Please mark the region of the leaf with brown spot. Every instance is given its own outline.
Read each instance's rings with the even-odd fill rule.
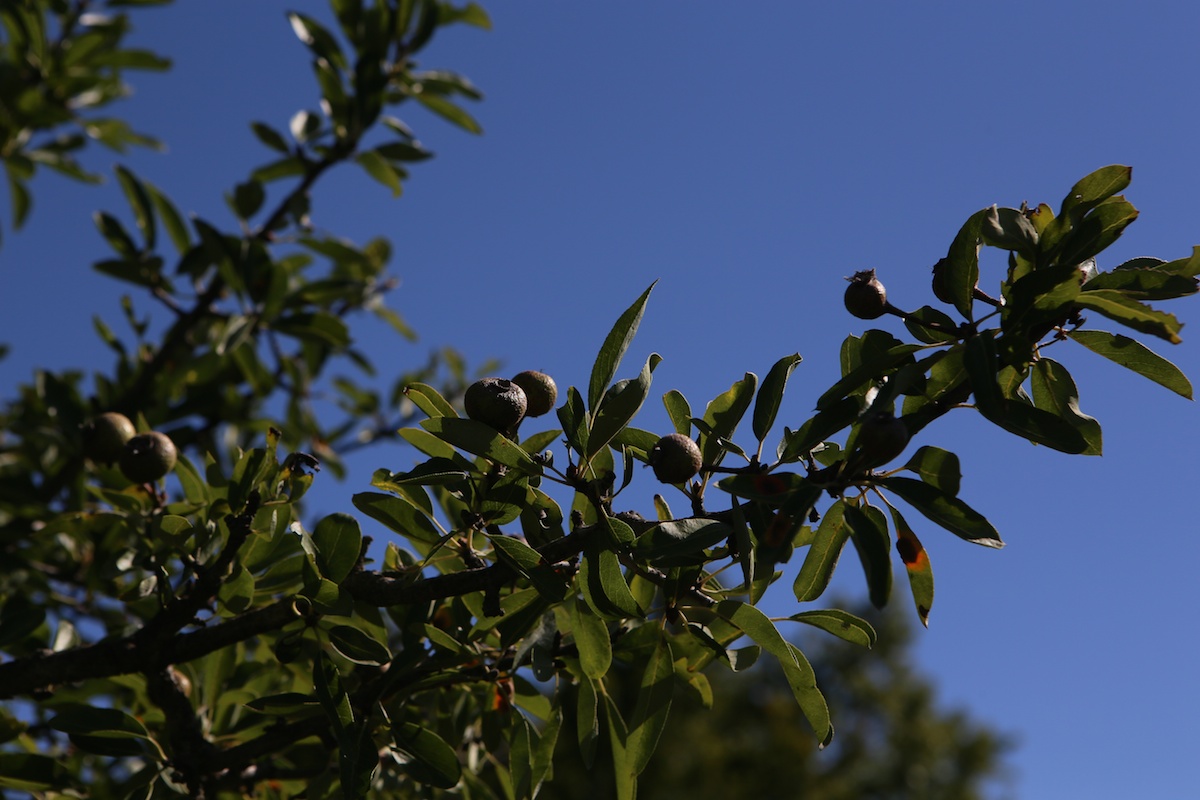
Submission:
[[[889,506],[890,511],[897,534],[896,549],[905,567],[917,612],[922,624],[928,628],[928,617],[933,603],[934,585],[930,561],[927,552],[920,541],[896,508]]]

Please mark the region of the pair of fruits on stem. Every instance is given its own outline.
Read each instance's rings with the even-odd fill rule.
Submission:
[[[121,413],[109,412],[96,416],[83,427],[83,454],[94,462],[108,464],[116,463],[123,474],[132,482],[140,484],[154,482],[162,478],[173,469],[177,460],[177,451],[173,442],[166,434],[156,431],[138,434],[132,422]]]

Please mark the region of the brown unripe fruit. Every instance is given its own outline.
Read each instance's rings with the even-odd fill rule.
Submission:
[[[119,467],[126,478],[135,483],[148,483],[158,481],[172,470],[177,460],[177,450],[171,439],[163,433],[154,431],[135,436],[128,441],[120,458]]]
[[[856,317],[869,320],[879,318],[885,314],[888,306],[886,291],[883,285],[876,277],[875,269],[856,272],[849,280],[850,284],[847,288],[844,297],[844,303],[847,310]]]
[[[869,415],[861,424],[857,440],[857,447],[861,458],[866,466],[872,467],[884,464],[898,457],[908,445],[910,437],[906,424],[889,412],[881,411]]]
[[[524,417],[527,410],[527,398],[523,389],[513,381],[499,378],[484,378],[472,384],[466,391],[464,398],[465,411],[470,418],[483,423],[503,433],[510,433]]]
[[[696,442],[683,434],[675,433],[661,438],[648,454],[648,462],[653,469],[656,477],[661,483],[678,484],[686,482],[698,473],[702,465],[702,455]]]
[[[528,370],[515,375],[512,381],[524,391],[527,401],[525,416],[530,417],[542,416],[552,410],[557,399],[557,387],[555,381],[548,375],[538,371]]]
[[[128,441],[136,435],[136,428],[130,420],[121,413],[109,412],[100,415],[86,423],[82,430],[83,448],[84,456],[96,463],[111,464],[119,460]]]

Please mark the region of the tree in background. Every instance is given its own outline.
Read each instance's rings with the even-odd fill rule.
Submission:
[[[928,445],[896,464],[923,428],[951,411],[972,410],[1020,438],[1071,454],[1099,454],[1102,440],[1064,363],[1051,358],[1076,343],[1190,398],[1192,386],[1175,366],[1130,337],[1089,327],[1086,315],[1178,344],[1179,321],[1147,304],[1196,293],[1200,252],[1172,261],[1141,257],[1099,273],[1094,260],[1134,219],[1127,166],[1105,166],[1075,183],[1058,207],[985,208],[970,216],[934,267],[932,292],[941,305],[901,311],[872,270],[854,275],[842,299],[858,318],[901,317],[910,341],[872,329],[841,344],[842,377],[817,398],[814,416],[773,435],[796,353],[743,376],[701,408],[673,389],[662,396],[673,430],[656,433],[633,426],[661,358],[652,352],[630,378],[617,379],[654,286],[619,315],[596,357],[587,386],[562,391],[540,372],[468,383],[454,359],[399,377],[389,395],[328,374],[339,363],[373,374],[344,321],[358,311],[379,314],[406,336],[404,321],[384,305],[390,247],[382,238],[358,245],[321,230],[309,200],[330,170],[353,163],[397,194],[411,164],[430,155],[393,109],[419,104],[472,132],[479,128],[458,102],[479,97],[471,82],[451,72],[422,70],[414,59],[450,23],[489,24],[483,9],[426,0],[333,0],[329,23],[294,12],[289,22],[311,56],[321,107],[296,113],[286,127],[251,123],[270,159],[229,189],[230,222],[183,218],[166,193],[121,166],[115,171],[129,210],[95,215],[112,252],[94,266],[135,291],[122,304],[126,334],[96,318],[97,333],[114,350],[114,368],[91,375],[39,371],[0,411],[0,697],[20,699],[0,713],[0,786],[50,794],[72,791],[95,797],[422,797],[450,791],[466,797],[533,797],[553,776],[557,752],[573,747],[589,771],[604,765],[617,798],[632,798],[660,743],[678,692],[703,699],[733,692],[719,676],[763,658],[773,664],[819,744],[844,759],[868,741],[849,716],[848,734],[834,740],[833,719],[848,701],[832,679],[833,714],[809,659],[779,628],[809,625],[860,646],[880,646],[876,629],[859,615],[817,606],[848,543],[854,544],[873,605],[890,600],[895,549],[923,621],[934,599],[929,557],[909,519],[922,518],[980,546],[1001,547],[998,531],[961,498],[958,457]],[[74,155],[92,139],[116,148],[150,141],[101,114],[129,69],[164,67],[161,57],[123,47],[129,1],[20,0],[0,7],[0,139],[18,227],[31,206],[30,182],[39,164],[88,180]],[[353,506],[396,537],[374,551],[355,516],[340,512],[305,525],[298,511],[319,465],[338,470],[338,454],[382,436],[397,436],[424,456],[410,471],[378,470]],[[791,559],[796,613],[772,620],[757,605]],[[629,510],[620,496],[639,473],[664,484],[650,508]],[[895,699],[855,684],[847,689],[889,714]],[[338,412],[313,407],[322,386],[338,392]],[[1004,254],[985,284],[982,246]],[[912,745],[931,739],[906,728],[899,737]],[[151,312],[170,320],[152,335]]]
[[[922,797],[931,800],[971,800],[995,795],[988,789],[1002,786],[1007,773],[1004,760],[1014,741],[959,712],[940,708],[934,687],[915,671],[911,663],[912,629],[896,615],[874,613],[868,607],[855,612],[869,618],[879,637],[870,651],[833,637],[816,639],[805,650],[813,664],[818,683],[835,712],[839,731],[830,746],[821,751],[804,722],[783,672],[768,660],[748,671],[713,670],[711,698],[678,688],[654,758],[639,778],[640,792],[657,800],[762,800],[811,797],[823,800],[851,800]],[[560,741],[555,757],[554,775],[539,798],[606,798],[614,796],[613,778],[609,772],[585,769],[574,743]],[[626,672],[612,681],[625,703],[632,702],[633,687]]]

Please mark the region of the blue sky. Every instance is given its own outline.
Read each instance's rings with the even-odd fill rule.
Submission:
[[[968,216],[985,205],[1058,202],[1077,178],[1108,163],[1134,166],[1128,197],[1143,215],[1101,259],[1102,269],[1138,255],[1180,258],[1200,243],[1196,98],[1200,76],[1194,48],[1200,5],[1087,2],[989,4],[625,2],[492,2],[493,32],[457,27],[441,33],[422,65],[460,70],[479,84],[487,99],[471,109],[486,131],[476,138],[420,113],[405,117],[438,158],[416,167],[400,201],[353,169],[332,175],[313,205],[317,225],[356,241],[388,235],[403,284],[391,302],[423,336],[408,346],[369,322],[353,330],[383,370],[413,366],[437,345],[454,345],[474,363],[501,357],[507,374],[534,367],[552,373],[561,385],[586,385],[592,359],[612,321],[652,280],[660,279],[622,374],[633,374],[652,350],[662,355],[651,398],[679,388],[697,409],[748,370],[763,375],[781,355],[801,353],[780,418],[794,428],[836,376],[839,342],[868,326],[841,310],[842,277],[874,266],[896,305],[911,309],[931,301],[927,272]],[[1200,691],[1195,686],[1195,572],[1200,553],[1193,505],[1200,429],[1195,405],[1074,345],[1056,353],[1081,388],[1081,407],[1105,425],[1103,458],[1069,457],[1019,441],[966,412],[940,420],[918,440],[959,452],[964,470],[962,497],[994,521],[1009,545],[999,552],[973,547],[923,522],[917,531],[930,551],[938,589],[929,630],[918,635],[920,664],[937,678],[945,697],[1020,738],[1013,787],[1022,798],[1194,797]],[[254,118],[282,127],[294,111],[317,103],[306,56],[283,18],[288,7],[324,17],[323,3],[212,0],[134,13],[139,40],[175,58],[172,73],[135,77],[137,94],[120,109],[137,127],[168,142],[168,154],[132,153],[119,159],[166,191],[182,209],[227,221],[221,194],[270,157],[246,127]],[[35,208],[25,231],[7,234],[0,256],[0,340],[13,346],[0,368],[0,390],[9,391],[36,367],[105,369],[110,359],[91,331],[93,313],[119,324],[122,287],[89,271],[106,250],[89,217],[97,207],[125,212],[116,186],[84,189],[46,173],[34,183]],[[414,454],[395,448],[367,451],[344,484],[322,477],[316,499],[325,510],[346,510],[375,467],[405,468]],[[1200,305],[1192,298],[1167,307],[1185,322],[1183,346],[1145,342],[1200,379]],[[660,403],[648,402],[638,426],[668,432]],[[792,613],[786,580],[769,600],[772,613]],[[860,571],[848,553],[838,586],[859,587]],[[901,582],[888,613],[914,615]],[[984,286],[1002,275],[999,259],[984,263]],[[89,164],[110,171],[117,157],[96,151]]]

